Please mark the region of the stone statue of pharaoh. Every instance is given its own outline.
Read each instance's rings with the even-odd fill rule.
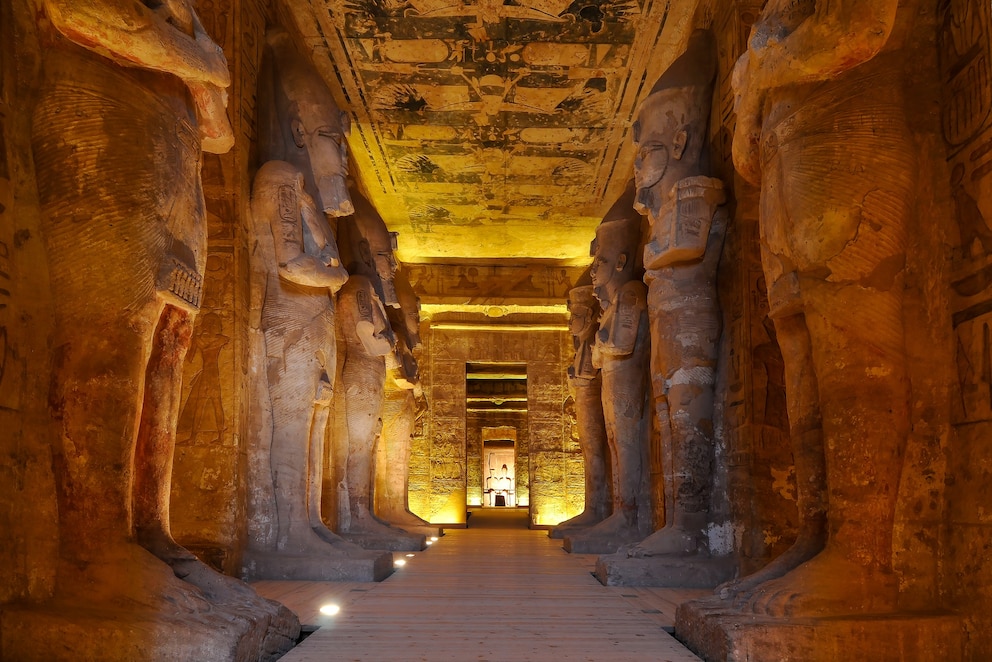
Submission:
[[[273,77],[264,84],[271,120],[263,123],[262,153],[267,159],[255,177],[252,201],[256,243],[253,258],[260,272],[254,295],[262,312],[258,324],[264,338],[264,391],[268,396],[259,413],[260,445],[267,449],[268,473],[275,508],[274,531],[253,540],[244,560],[246,574],[255,578],[327,580],[331,579],[380,580],[392,570],[388,558],[378,558],[336,536],[325,526],[320,513],[324,452],[337,359],[333,296],[348,279],[327,217],[350,214],[354,207],[343,184],[347,169],[345,146],[348,117],[337,108],[319,75],[296,51],[283,30],[270,30],[267,36],[270,59],[263,71]],[[308,182],[316,197],[308,194]],[[342,555],[355,562],[342,562]]]
[[[895,505],[909,425],[909,394],[902,313],[907,224],[914,210],[915,150],[903,113],[900,52],[906,35],[894,36],[901,4],[895,0],[769,1],[752,29],[748,50],[738,61],[733,75],[738,121],[732,147],[739,173],[761,187],[760,218],[761,254],[771,312],[785,364],[789,421],[795,461],[801,527],[796,544],[763,570],[723,587],[720,594],[746,600],[754,613],[797,616],[883,612],[895,610],[898,588],[892,565],[892,541]]]
[[[653,530],[647,457],[650,428],[648,370],[650,340],[645,287],[640,266],[641,242],[641,218],[633,209],[634,189],[631,184],[599,225],[592,246],[593,261],[590,271],[595,296],[602,310],[592,357],[602,376],[602,402],[614,479],[614,513],[599,523],[568,535],[565,540],[566,550],[582,553],[612,553],[622,544],[641,540]]]
[[[401,551],[417,551],[424,547],[424,536],[409,534],[377,518],[373,511],[373,460],[376,440],[381,430],[381,417],[386,377],[386,357],[394,350],[395,338],[383,304],[384,294],[383,282],[389,282],[389,291],[396,292],[392,286],[396,265],[392,253],[396,235],[389,232],[378,213],[366,199],[354,192],[355,214],[343,220],[340,226],[349,279],[338,295],[339,333],[343,340],[344,355],[341,376],[347,432],[347,455],[343,481],[339,486],[339,531],[343,537],[367,548]]]
[[[387,315],[396,338],[394,351],[387,361],[387,376],[382,415],[382,433],[376,455],[376,468],[375,512],[381,518],[400,527],[429,527],[430,523],[410,512],[408,497],[408,476],[411,442],[419,409],[423,401],[418,365],[413,353],[420,345],[420,303],[406,275],[400,270],[395,277],[395,289],[400,308],[387,308]]]
[[[548,535],[553,538],[562,538],[579,529],[595,525],[612,513],[612,476],[602,400],[602,380],[599,369],[592,362],[593,347],[599,326],[600,308],[593,291],[590,277],[586,271],[568,294],[569,328],[575,351],[572,365],[568,367],[569,386],[575,402],[575,415],[584,462],[585,490],[585,506],[583,512],[553,528]]]
[[[208,37],[189,1],[146,2],[38,0],[43,78],[33,118],[32,142],[54,305],[52,408],[60,436],[53,449],[59,517],[59,561],[55,599],[89,606],[74,610],[82,620],[105,609],[131,634],[132,618],[173,633],[181,626],[189,636],[166,644],[166,634],[149,632],[161,645],[161,657],[198,656],[202,646],[237,646],[237,637],[252,636],[270,653],[291,647],[300,624],[288,610],[258,597],[252,589],[209,568],[172,538],[169,521],[171,479],[183,366],[201,297],[206,251],[205,207],[200,178],[201,150],[224,153],[234,144],[225,106],[229,74],[222,50]],[[136,653],[129,647],[85,650],[101,644],[80,628],[79,639],[58,629],[60,656],[78,644],[77,656],[116,660]],[[148,643],[137,637],[132,644],[147,654]],[[36,632],[35,652],[48,638]],[[166,602],[176,608],[171,616],[160,612]]]
[[[650,220],[651,233],[644,254],[651,334],[651,366],[653,414],[662,448],[652,449],[662,461],[665,489],[665,525],[658,531],[625,551],[629,557],[709,557],[707,535],[713,462],[714,392],[721,321],[715,280],[726,227],[726,213],[718,207],[726,200],[721,180],[709,177],[707,131],[716,67],[715,43],[710,31],[697,30],[691,36],[686,50],[659,79],[639,109],[632,133],[638,151],[635,159],[636,209]],[[711,587],[728,576],[718,572],[711,577]],[[681,573],[679,564],[670,566],[673,573]]]

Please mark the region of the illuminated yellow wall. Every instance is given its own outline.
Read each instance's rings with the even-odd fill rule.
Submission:
[[[411,511],[435,524],[465,524],[469,499],[470,467],[467,420],[475,427],[506,424],[497,418],[481,423],[466,415],[466,364],[470,362],[509,362],[526,364],[528,389],[525,433],[517,437],[516,496],[518,506],[530,506],[532,526],[551,526],[580,512],[583,505],[583,469],[580,449],[570,433],[571,426],[564,414],[568,397],[565,370],[572,357],[571,338],[564,325],[564,317],[556,318],[553,324],[501,325],[474,323],[472,316],[461,314],[446,318],[438,314],[425,328],[420,356],[421,376],[430,411],[416,432],[411,456],[409,500]],[[471,463],[477,460],[479,450],[473,450]],[[472,485],[478,485],[478,477],[473,475]]]

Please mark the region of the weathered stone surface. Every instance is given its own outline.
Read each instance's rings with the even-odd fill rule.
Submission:
[[[262,307],[257,326],[264,340],[257,347],[257,377],[262,401],[255,403],[254,444],[260,451],[262,485],[255,487],[253,518],[272,517],[270,528],[251,540],[243,561],[244,575],[253,579],[289,579],[378,581],[392,572],[390,555],[370,553],[348,544],[329,530],[321,519],[324,449],[335,383],[337,357],[333,297],[347,279],[327,216],[343,216],[355,210],[345,186],[344,136],[348,127],[319,77],[302,59],[283,30],[273,29],[268,34],[271,79],[264,87],[263,103],[269,104],[271,119],[262,135],[265,162],[256,175],[252,194],[255,246],[253,258],[255,280],[253,298]],[[275,512],[266,511],[272,493]]]
[[[43,45],[43,76],[33,113],[32,142],[54,305],[53,342],[59,357],[53,369],[50,407],[58,429],[54,463],[59,514],[59,569],[54,598],[37,609],[77,623],[75,632],[84,632],[94,613],[127,620],[168,600],[183,607],[178,621],[191,631],[191,641],[230,659],[256,659],[288,649],[299,630],[299,622],[287,609],[258,597],[250,588],[207,567],[173,539],[170,529],[170,487],[183,366],[196,313],[201,305],[206,252],[206,217],[200,177],[201,150],[224,153],[234,142],[225,107],[229,73],[222,50],[212,42],[189,4],[176,2],[153,11],[140,4],[126,7],[110,3],[66,3],[40,2],[39,33]],[[32,631],[43,619],[29,619],[25,629],[10,631],[16,640],[0,644],[6,656],[33,655]],[[85,658],[104,645],[97,637],[83,637],[51,653],[57,657]],[[241,634],[233,637],[216,628],[216,619],[241,621]],[[168,642],[154,641],[156,655],[170,656]],[[127,170],[129,186],[122,187],[118,172]],[[95,277],[80,278],[80,267]]]
[[[696,558],[683,555],[664,554],[647,557],[631,557],[626,549],[622,548],[618,553],[600,556],[597,560],[594,575],[604,586],[659,586],[685,588],[711,588],[731,577],[735,568],[735,560],[729,556],[719,556],[713,557],[702,555]]]
[[[651,372],[654,425],[657,431],[664,486],[665,525],[646,539],[624,550],[629,557],[663,559],[646,565],[643,573],[664,586],[663,571],[670,573],[672,585],[709,580],[714,585],[731,577],[732,564],[711,559],[708,531],[711,524],[710,503],[714,463],[714,390],[721,321],[715,282],[727,219],[726,211],[718,208],[726,201],[723,183],[707,173],[708,154],[705,139],[716,64],[713,37],[707,30],[694,32],[687,49],[655,85],[639,111],[633,139],[642,147],[635,162],[636,208],[647,216],[652,230],[644,251],[651,335]],[[635,563],[610,560],[596,565],[600,580],[613,584],[639,580]]]
[[[573,396],[572,403],[574,422],[570,436],[576,436],[582,451],[584,482],[584,507],[581,513],[563,522],[549,531],[550,538],[563,538],[572,531],[597,524],[612,513],[612,470],[602,400],[602,379],[598,368],[593,365],[592,354],[599,325],[600,309],[591,285],[583,284],[590,279],[585,273],[579,285],[569,292],[570,327],[575,352],[572,363],[568,368],[569,383]]]
[[[633,210],[634,190],[632,182],[626,193],[618,200],[597,229],[593,250],[593,263],[590,273],[595,295],[603,311],[593,350],[593,364],[601,368],[602,380],[602,402],[613,471],[614,503],[613,514],[594,526],[569,534],[565,539],[565,549],[575,553],[613,553],[619,545],[643,539],[653,528],[651,509],[648,451],[650,420],[650,393],[648,365],[650,345],[646,287],[640,278],[641,220]]]
[[[742,613],[724,601],[709,598],[680,605],[676,615],[675,636],[705,660],[747,660],[757,662],[776,662],[780,660],[808,660],[812,662],[824,662],[855,657],[882,662],[925,662],[933,660],[955,661],[969,659],[965,654],[965,636],[960,617],[946,612],[928,612],[865,616],[804,617],[785,619]]]

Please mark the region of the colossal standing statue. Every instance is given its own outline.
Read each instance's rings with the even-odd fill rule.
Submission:
[[[569,386],[575,402],[575,413],[579,434],[579,443],[583,454],[585,478],[585,507],[583,512],[553,528],[548,535],[553,538],[563,538],[602,521],[612,512],[612,476],[602,400],[602,378],[599,370],[592,362],[593,347],[599,326],[600,309],[595,294],[587,271],[569,292],[568,303],[570,316],[569,327],[575,351],[572,365],[568,367]]]
[[[714,445],[714,390],[721,323],[716,287],[716,275],[726,227],[726,213],[717,207],[726,201],[722,181],[709,177],[707,131],[716,67],[715,44],[711,32],[698,30],[691,35],[686,50],[661,77],[639,109],[632,133],[638,150],[635,161],[636,209],[648,218],[652,230],[644,252],[651,336],[651,362],[653,417],[661,447],[653,450],[664,468],[665,526],[644,540],[622,551],[629,558],[659,557],[656,562],[638,564],[602,559],[597,574],[611,583],[643,583],[684,586],[713,586],[729,577],[732,567],[726,560],[712,562],[708,540]]]
[[[734,71],[738,122],[733,144],[735,164],[742,175],[761,186],[760,217],[761,252],[771,312],[785,363],[789,419],[795,459],[801,529],[795,545],[760,572],[725,586],[721,593],[749,601],[751,611],[776,616],[828,615],[893,611],[899,587],[891,564],[895,504],[909,426],[909,395],[902,314],[907,225],[914,208],[915,151],[904,116],[900,76],[903,35],[890,40],[900,4],[897,0],[771,1],[767,4]]]
[[[339,530],[344,538],[370,549],[387,549],[395,551],[419,551],[425,547],[424,535],[410,534],[377,518],[373,511],[373,460],[376,440],[381,430],[381,417],[386,376],[386,356],[393,351],[395,340],[383,303],[398,305],[392,283],[397,266],[392,252],[395,247],[395,235],[389,232],[378,213],[368,201],[356,193],[353,197],[356,210],[353,216],[343,220],[340,227],[349,279],[338,295],[339,329],[344,351],[340,395],[344,400],[344,428],[347,432],[347,454],[343,480],[339,485]],[[391,292],[391,301],[384,292]]]
[[[246,641],[262,657],[291,647],[300,624],[285,608],[264,600],[243,583],[213,571],[173,540],[169,524],[171,477],[183,364],[201,297],[206,247],[204,203],[200,179],[201,150],[224,153],[234,144],[224,105],[229,78],[225,56],[204,30],[189,1],[147,2],[40,0],[43,78],[32,127],[32,141],[54,301],[54,359],[51,402],[60,437],[53,449],[58,501],[60,550],[55,601],[77,605],[70,612],[85,626],[43,629],[30,644],[39,658],[133,659],[154,650],[156,656],[194,659],[232,655]],[[5,654],[15,650],[18,643],[3,642]],[[30,626],[7,631],[31,632]]]
[[[372,554],[333,535],[320,518],[324,452],[337,359],[333,296],[348,280],[327,216],[342,216],[354,212],[345,182],[347,173],[346,136],[349,118],[336,105],[316,70],[298,54],[285,31],[276,28],[267,34],[269,63],[264,72],[272,77],[262,87],[269,113],[263,125],[261,152],[266,160],[255,177],[251,204],[255,227],[254,261],[257,269],[254,297],[262,312],[258,323],[264,338],[264,367],[257,371],[265,383],[258,391],[266,395],[257,415],[262,458],[268,459],[262,493],[272,493],[275,509],[273,530],[253,539],[244,560],[245,573],[252,578],[373,581],[387,577],[393,568],[389,554]]]
[[[409,511],[408,488],[410,450],[416,421],[425,402],[420,384],[419,367],[413,353],[420,345],[420,303],[406,275],[402,271],[397,273],[394,282],[399,308],[388,308],[387,315],[396,338],[394,350],[388,358],[386,383],[382,413],[382,431],[376,455],[375,511],[377,515],[392,524],[418,532],[436,536],[440,530]]]
[[[579,553],[614,553],[620,545],[641,540],[653,531],[647,454],[650,428],[648,371],[650,344],[645,285],[641,279],[641,219],[633,209],[634,188],[632,183],[597,228],[592,248],[593,261],[590,271],[595,296],[599,302],[602,312],[593,352],[593,363],[602,370],[602,402],[614,476],[614,513],[600,523],[568,535],[563,546],[569,551]]]

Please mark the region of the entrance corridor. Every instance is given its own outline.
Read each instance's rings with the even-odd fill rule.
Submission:
[[[546,531],[526,529],[526,509],[478,509],[470,516],[468,529],[449,529],[431,548],[408,559],[403,552],[393,555],[408,562],[381,583],[298,582],[264,581],[253,584],[260,594],[279,600],[298,613],[304,626],[320,627],[281,660],[285,662],[422,660],[426,661],[509,662],[521,660],[656,661],[682,662],[699,659],[664,631],[672,624],[677,603],[710,592],[696,590],[618,587],[603,587],[590,573],[596,560],[594,555],[570,555],[561,550],[561,541],[548,539]],[[336,616],[322,616],[318,608],[331,603],[341,606]]]

